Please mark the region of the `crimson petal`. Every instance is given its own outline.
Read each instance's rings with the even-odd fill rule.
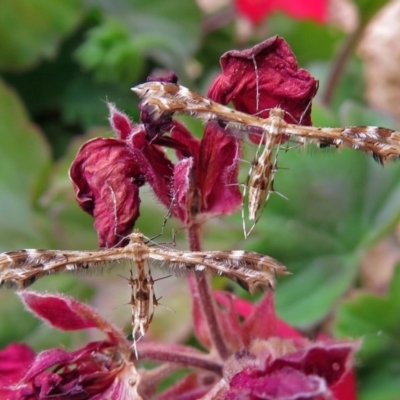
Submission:
[[[256,114],[261,117],[267,118],[270,109],[279,106],[287,112],[285,118],[288,122],[306,125],[311,125],[311,109],[310,104],[318,88],[318,82],[306,70],[298,68],[296,59],[288,44],[280,37],[274,36],[257,45],[250,49],[241,51],[235,50],[227,52],[221,57],[220,61],[223,72],[215,80],[209,90],[208,94],[211,99],[223,104],[228,104],[231,100],[237,110],[250,114]]]
[[[124,141],[111,138],[96,138],[84,144],[80,149],[70,169],[70,177],[73,183],[78,203],[83,210],[95,217],[94,225],[98,235],[100,247],[112,247],[121,243],[121,239],[130,233],[139,214],[140,197],[139,199],[139,187],[145,184],[140,166],[136,163]]]
[[[236,0],[235,3],[238,13],[243,15],[255,24],[260,22],[267,16],[276,11],[281,11],[294,18],[299,19],[311,19],[319,23],[322,23],[326,21],[328,12],[328,5],[326,0],[304,0],[300,1],[284,0],[264,1],[266,0]]]
[[[199,162],[197,168],[196,187],[199,188],[202,197],[201,212],[218,215],[225,215],[233,212],[241,205],[242,197],[238,183],[238,164],[240,156],[240,147],[237,139],[229,135],[226,130],[222,128],[215,122],[211,122],[206,125],[204,136],[201,142]]]

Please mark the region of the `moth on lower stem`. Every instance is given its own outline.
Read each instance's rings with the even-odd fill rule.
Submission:
[[[137,275],[134,279],[132,271],[128,281],[132,289],[131,302],[132,308],[132,328],[135,351],[138,332],[141,338],[145,333],[152,320],[155,307],[159,304],[153,290],[154,282],[150,270],[150,264],[171,269],[174,273],[207,272],[228,277],[250,292],[254,292],[258,288],[274,288],[276,274],[288,274],[287,268],[275,259],[254,252],[238,251],[209,251],[199,252],[183,251],[152,243],[147,245],[145,236],[136,229],[129,237],[129,242],[125,247],[88,251],[46,250],[27,249],[0,253],[0,285],[16,286],[22,289],[33,283],[37,279],[46,275],[59,272],[84,270],[97,268],[106,264],[129,260],[135,262],[137,266]]]
[[[138,359],[137,347],[136,344],[146,333],[152,321],[155,309],[158,304],[158,301],[155,295],[154,288],[154,281],[151,275],[151,270],[146,275],[144,262],[137,262],[137,275],[134,279],[132,269],[130,269],[130,275],[128,282],[131,287],[131,299],[129,303],[132,307],[132,338],[134,351],[137,359]]]

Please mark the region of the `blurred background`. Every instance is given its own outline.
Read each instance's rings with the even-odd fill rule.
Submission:
[[[92,218],[78,208],[68,176],[68,169],[81,144],[95,136],[113,136],[108,123],[107,100],[138,121],[138,99],[129,89],[153,74],[174,71],[184,85],[204,95],[212,79],[220,72],[219,58],[227,50],[247,48],[277,33],[291,45],[300,66],[310,71],[320,82],[319,92],[313,104],[313,123],[318,126],[378,125],[396,129],[400,121],[400,41],[400,1],[346,0],[282,0],[275,2],[267,0],[150,0],[85,1],[81,0],[6,0],[1,3],[0,31],[0,252],[21,248],[96,249],[97,243]],[[364,154],[349,150],[335,151],[310,147],[295,149],[280,155],[280,170],[276,173],[275,188],[289,200],[273,194],[261,220],[247,241],[243,237],[240,211],[231,217],[211,220],[205,227],[204,250],[244,249],[269,254],[286,264],[293,275],[280,280],[276,294],[279,316],[311,337],[322,331],[336,337],[362,337],[364,344],[357,361],[360,399],[400,399],[400,273],[395,267],[400,254],[400,163],[383,168]],[[118,274],[127,276],[127,270],[122,267],[84,276],[67,275],[44,278],[31,287],[36,290],[58,291],[91,303],[118,326],[130,329],[129,286]],[[87,340],[86,332],[75,334],[52,331],[25,311],[12,290],[0,290],[0,347],[14,341],[26,342],[38,350],[61,345],[74,348]],[[172,277],[156,283],[157,294],[174,313],[158,307],[147,337],[172,343],[186,340],[192,329],[189,297],[181,278]],[[148,237],[159,233],[166,210],[159,205],[149,187],[141,188],[142,201],[141,214],[137,227]],[[214,286],[233,290],[250,297],[222,278],[217,278]],[[171,229],[179,225],[170,220],[160,241],[171,241]],[[182,119],[200,137],[202,125],[188,118]],[[250,159],[256,147],[245,143],[245,158]],[[185,248],[185,232],[178,236],[178,247]],[[241,173],[244,181],[249,167],[245,163]]]

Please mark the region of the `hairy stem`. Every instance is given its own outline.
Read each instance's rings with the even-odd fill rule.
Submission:
[[[189,277],[189,282],[192,293],[193,307],[196,307],[196,299],[198,299],[197,303],[201,306],[201,310],[203,317],[207,322],[210,338],[221,359],[224,360],[229,357],[229,351],[223,339],[222,329],[217,317],[215,304],[209,280],[205,273],[196,273],[194,277]],[[189,228],[189,236],[190,250],[195,251],[201,251],[200,238],[200,225],[195,224]]]
[[[209,359],[209,356],[200,353],[198,354],[192,351],[187,351],[182,347],[180,350],[177,346],[170,348],[163,349],[155,343],[145,343],[138,346],[138,355],[140,360],[153,361],[169,362],[182,365],[185,367],[199,368],[222,375],[222,364]]]

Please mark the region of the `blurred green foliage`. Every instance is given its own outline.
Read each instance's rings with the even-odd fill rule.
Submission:
[[[395,271],[390,287],[386,296],[379,296],[369,293],[358,293],[352,298],[344,302],[337,315],[336,334],[344,337],[349,335],[363,338],[363,346],[360,351],[360,356],[364,362],[360,365],[361,379],[361,390],[360,397],[364,399],[398,398],[400,387],[400,382],[398,378],[400,370],[400,328],[399,324],[400,304],[400,267],[398,266]]]
[[[97,247],[91,219],[75,203],[73,190],[68,178],[68,168],[80,145],[91,137],[112,135],[107,122],[108,112],[105,102],[109,100],[137,120],[137,99],[128,89],[156,71],[175,71],[183,84],[203,93],[219,69],[219,56],[230,49],[248,47],[274,34],[282,35],[292,47],[302,68],[307,68],[319,78],[323,89],[338,50],[345,40],[345,34],[338,29],[303,21],[294,21],[283,15],[274,15],[244,43],[235,32],[235,18],[209,28],[219,15],[206,15],[192,0],[87,2],[72,0],[34,1],[15,0],[3,3],[0,19],[0,68],[2,76],[0,90],[0,251],[30,247],[80,249]],[[400,399],[400,387],[393,377],[400,372],[399,336],[400,330],[399,269],[385,298],[367,293],[360,281],[360,265],[373,246],[393,234],[400,220],[400,164],[394,164],[384,169],[366,156],[350,150],[335,151],[310,149],[290,151],[280,156],[275,188],[290,200],[273,195],[263,216],[249,240],[244,241],[239,213],[229,218],[210,222],[205,229],[205,249],[221,249],[240,248],[270,254],[285,263],[293,275],[280,281],[276,295],[278,311],[288,322],[307,332],[317,332],[328,315],[335,334],[345,337],[364,337],[364,346],[359,356],[360,399]],[[321,126],[362,125],[367,124],[393,126],[394,122],[381,114],[371,111],[363,99],[362,63],[352,55],[335,91],[331,107],[313,106],[314,123]],[[0,346],[13,341],[26,341],[38,350],[63,343],[72,347],[82,338],[51,331],[25,312],[12,292],[3,289],[0,293]],[[112,315],[112,309],[128,300],[128,290],[124,298],[117,296],[111,306],[102,296],[113,279],[121,285],[125,284],[114,272],[115,277],[104,279],[80,279],[70,275],[47,278],[33,285],[36,290],[57,290],[87,301],[95,297],[107,315]],[[144,200],[138,227],[148,236],[158,233],[166,210],[161,209],[147,187],[142,189]],[[357,1],[365,23],[385,2]],[[250,160],[255,148],[245,143],[245,153]],[[189,125],[201,135],[201,126],[188,120]],[[356,287],[360,295],[345,299]],[[158,326],[155,318],[151,329]]]

